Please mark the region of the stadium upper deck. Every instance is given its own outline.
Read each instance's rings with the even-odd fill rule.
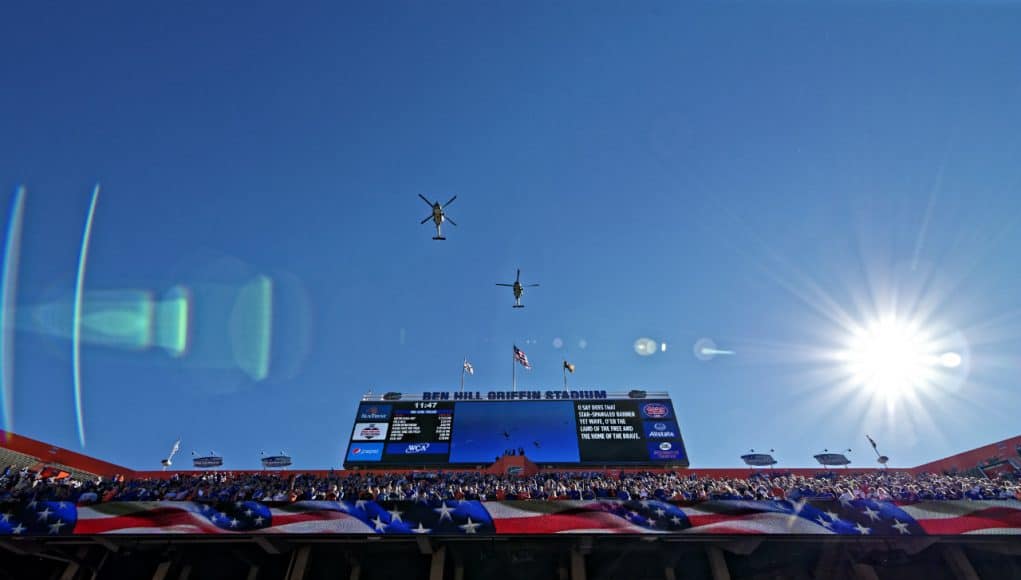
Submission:
[[[468,472],[370,470],[324,471],[136,471],[20,436],[7,436],[2,448],[17,468],[50,470],[45,478],[8,471],[4,476],[0,547],[17,556],[0,560],[0,570],[13,577],[232,577],[301,579],[322,577],[389,578],[409,574],[436,580],[479,576],[498,577],[507,570],[537,578],[604,578],[631,576],[674,579],[678,570],[697,578],[806,577],[806,569],[821,578],[903,578],[906,569],[929,580],[1009,576],[1021,569],[1011,538],[1021,527],[1017,482],[996,477],[1018,466],[1021,435],[907,470],[838,469],[839,476],[819,479],[820,468],[770,470],[732,469],[541,469],[530,477],[488,472],[495,466]],[[922,476],[922,472],[967,471],[964,476]],[[103,476],[103,483],[72,481],[81,476]],[[527,462],[527,457],[503,457],[503,461]],[[768,479],[748,478],[754,473],[777,475]]]
[[[37,468],[50,467],[87,477],[119,475],[128,478],[150,478],[167,479],[176,474],[202,473],[197,470],[156,470],[134,469],[98,459],[27,437],[0,430],[0,451],[3,464]],[[917,475],[924,473],[984,473],[989,476],[1011,472],[1021,473],[1021,435],[1019,435],[913,467],[897,468],[896,471]],[[671,472],[683,475],[695,475],[724,478],[745,478],[763,470],[744,467],[661,469],[607,464],[601,467],[590,466],[573,469],[536,467],[539,472],[562,472],[569,471],[588,472],[599,471],[611,474],[623,472]],[[499,467],[504,463],[526,463],[527,455],[523,457],[501,457],[499,462],[484,466],[481,472],[507,473]],[[819,467],[784,468],[776,470],[794,475],[811,476],[827,471]],[[330,469],[308,470],[272,470],[283,477],[298,473],[324,475],[331,473]],[[421,471],[410,466],[406,469],[359,469],[357,473],[368,474]],[[847,471],[859,473],[880,472],[881,468],[852,466]],[[220,470],[235,473],[263,473],[265,470]],[[472,471],[457,466],[456,471]]]

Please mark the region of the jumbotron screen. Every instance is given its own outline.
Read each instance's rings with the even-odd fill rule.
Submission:
[[[514,400],[451,400],[448,393],[425,394],[422,400],[390,401],[363,401],[359,405],[345,461],[345,466],[378,467],[472,465],[490,464],[508,452],[522,453],[533,463],[567,465],[668,464],[672,466],[688,466],[688,460],[672,402],[666,398],[645,399],[627,398],[545,398],[542,393],[534,399],[519,400],[520,393],[513,393]]]

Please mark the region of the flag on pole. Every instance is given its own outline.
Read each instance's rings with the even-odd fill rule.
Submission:
[[[563,366],[566,371],[571,373],[575,372],[575,368],[576,368],[574,364],[570,363],[566,360],[563,361]]]
[[[472,375],[474,374],[474,369],[471,363],[465,359],[463,365],[463,369],[467,374]]]
[[[524,367],[529,370],[532,368],[528,360],[527,355],[515,345],[513,347],[514,355],[514,359]]]

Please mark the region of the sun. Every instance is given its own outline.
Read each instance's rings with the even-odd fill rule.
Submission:
[[[938,367],[947,366],[936,351],[936,345],[917,323],[892,317],[884,317],[854,330],[839,356],[843,363],[852,383],[890,400],[900,398],[919,389],[923,389],[937,378]]]

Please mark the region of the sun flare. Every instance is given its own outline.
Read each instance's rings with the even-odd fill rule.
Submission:
[[[942,365],[940,355],[935,349],[935,345],[917,324],[892,317],[888,317],[873,322],[853,332],[840,356],[853,383],[889,399],[895,399],[924,387],[935,379],[937,366]]]

